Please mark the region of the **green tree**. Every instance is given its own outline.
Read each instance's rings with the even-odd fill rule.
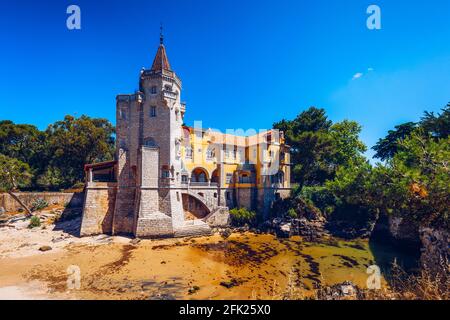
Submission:
[[[419,129],[425,137],[431,136],[436,139],[445,138],[449,136],[450,126],[450,102],[446,107],[442,109],[442,113],[436,115],[434,112],[429,112],[425,111],[424,114],[419,123],[409,122],[396,126],[394,130],[390,130],[385,138],[380,139],[372,149],[376,152],[374,157],[384,161],[392,159],[397,152],[401,151],[402,145],[402,141],[410,136]]]
[[[328,119],[324,110],[312,107],[297,116],[294,120],[290,121],[284,120],[274,124],[274,128],[285,132],[286,141],[291,147],[291,158],[294,181],[300,184],[300,187],[307,186],[319,186],[324,184],[328,180],[333,179],[336,171],[339,166],[346,165],[351,162],[360,161],[364,159],[362,153],[366,151],[366,147],[359,138],[361,127],[357,122],[346,120],[334,124]]]
[[[373,187],[378,190],[378,207],[383,208],[386,212],[403,215],[422,225],[434,225],[440,227],[449,228],[450,178],[449,164],[450,154],[450,138],[440,139],[435,139],[419,131],[414,133],[401,142],[401,150],[384,166],[377,166],[372,182]]]
[[[367,149],[366,145],[360,140],[359,135],[362,129],[361,125],[354,121],[345,120],[341,122],[333,124],[330,130],[330,134],[333,139],[333,149],[334,153],[333,158],[334,165],[338,166],[342,165],[345,166],[351,164],[359,163],[365,161],[363,154]]]
[[[316,185],[324,182],[332,173],[332,169],[328,162],[329,162],[328,156],[332,153],[333,142],[329,132],[332,122],[328,120],[324,109],[320,109],[312,107],[301,113],[293,121],[283,120],[274,124],[274,128],[284,132],[287,144],[291,145],[291,161],[293,164],[293,175],[294,181],[299,183],[301,186],[308,185]]]
[[[396,126],[394,130],[390,130],[385,138],[380,139],[377,143],[372,149],[376,152],[373,158],[377,158],[383,161],[390,159],[400,150],[401,146],[401,141],[406,138],[410,136],[413,131],[417,129],[417,124],[413,122],[410,122]]]
[[[11,121],[5,120],[0,122],[0,153],[9,157],[14,158],[26,163],[30,166],[33,176],[30,186],[35,186],[36,184],[34,178],[44,171],[49,159],[46,150],[46,136],[45,132],[39,131],[35,126],[26,124],[15,124]]]
[[[446,138],[449,136],[450,128],[450,103],[448,103],[446,107],[442,109],[442,113],[436,115],[432,112],[426,112],[422,118],[420,124],[424,131],[428,133],[435,138]]]
[[[57,168],[52,166],[48,166],[45,171],[45,172],[38,176],[36,182],[39,187],[44,189],[47,190],[57,190],[59,186],[63,185],[65,181],[60,169]]]
[[[84,164],[103,161],[114,159],[114,128],[110,122],[106,119],[92,118],[84,115],[78,118],[71,116],[66,116],[63,121],[58,121],[48,127],[46,131],[48,151],[51,155],[50,166],[59,169],[58,176],[65,177],[61,187],[69,187],[83,180],[84,176]]]
[[[17,190],[20,186],[21,187],[27,186],[30,182],[31,175],[29,165],[19,160],[8,157],[0,153],[0,192],[6,192],[14,199],[25,209],[27,213],[31,215],[31,210],[12,192]]]

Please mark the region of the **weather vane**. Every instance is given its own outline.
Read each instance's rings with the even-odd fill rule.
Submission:
[[[160,26],[160,43],[162,46],[164,38],[163,33],[163,25],[161,21]]]

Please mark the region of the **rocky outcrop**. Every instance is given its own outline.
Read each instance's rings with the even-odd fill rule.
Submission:
[[[420,250],[421,243],[419,235],[419,228],[416,223],[407,219],[397,216],[381,215],[378,219],[371,235],[372,239],[378,242],[385,243],[389,243],[398,247],[400,247],[412,252]]]
[[[363,298],[363,293],[356,285],[349,281],[345,281],[345,282],[331,286],[324,287],[320,288],[317,292],[317,299],[322,300],[354,300]]]
[[[321,219],[315,220],[309,220],[305,218],[276,218],[266,223],[266,228],[273,231],[279,238],[288,238],[297,235],[302,236],[305,240],[313,242],[319,240],[324,237],[327,233],[324,227],[325,221]]]
[[[442,275],[446,277],[450,277],[450,264],[449,266],[450,258],[450,234],[448,230],[439,229],[427,227],[420,227],[420,238],[422,245],[420,262],[422,267],[428,271],[433,275]]]
[[[230,225],[230,215],[229,211],[227,207],[218,207],[218,208],[205,218],[205,222],[211,227],[226,227]]]
[[[273,210],[276,213],[285,213],[264,223],[264,228],[269,231],[273,231],[279,238],[286,238],[297,235],[304,237],[308,241],[316,241],[323,237],[327,233],[325,229],[326,220],[320,211],[316,208],[300,198],[296,198],[292,199],[286,199],[275,204]]]

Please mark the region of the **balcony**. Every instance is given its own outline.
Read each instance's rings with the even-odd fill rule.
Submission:
[[[163,90],[163,95],[165,98],[176,99],[177,99],[177,95],[178,96],[176,92],[169,91],[165,90]]]
[[[190,182],[190,186],[209,186],[209,182]]]

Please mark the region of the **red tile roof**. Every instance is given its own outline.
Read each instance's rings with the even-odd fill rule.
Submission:
[[[171,68],[166,52],[165,48],[163,44],[160,44],[160,45],[157,52],[153,62],[151,70],[156,71],[167,70],[172,71]]]

